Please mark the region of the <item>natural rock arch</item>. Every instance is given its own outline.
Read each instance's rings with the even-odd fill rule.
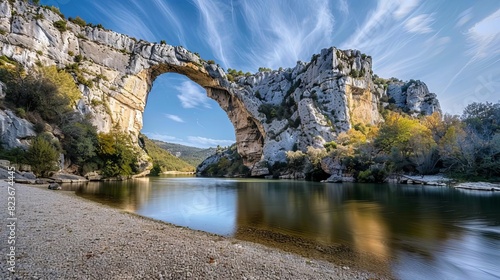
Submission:
[[[260,121],[251,115],[246,108],[244,104],[232,93],[228,82],[225,78],[224,72],[216,65],[206,63],[200,60],[204,67],[192,62],[179,62],[179,64],[160,63],[142,71],[146,72],[138,75],[145,76],[148,85],[145,100],[150,91],[156,78],[165,73],[173,73],[182,74],[205,89],[208,96],[217,102],[221,108],[225,111],[234,127],[237,147],[238,151],[242,158],[245,165],[251,168],[262,159],[263,148],[265,133]],[[141,113],[145,112],[143,107]]]
[[[61,68],[77,63],[81,76],[78,81],[83,97],[77,105],[77,109],[83,113],[93,113],[94,123],[100,132],[108,132],[116,128],[137,137],[142,127],[142,115],[145,108],[147,96],[155,79],[163,73],[172,72],[184,75],[207,90],[208,96],[216,100],[227,114],[234,127],[238,150],[245,164],[250,167],[262,159],[262,149],[265,136],[263,127],[255,116],[246,109],[244,105],[232,91],[231,85],[227,80],[224,70],[217,65],[206,62],[197,55],[180,46],[151,43],[97,27],[81,26],[67,20],[67,28],[64,32],[54,27],[54,22],[64,20],[60,15],[47,8],[31,5],[23,1],[1,1],[0,6],[0,29],[7,32],[0,34],[0,47],[1,53],[16,60],[26,67],[33,67],[37,64],[56,65]]]

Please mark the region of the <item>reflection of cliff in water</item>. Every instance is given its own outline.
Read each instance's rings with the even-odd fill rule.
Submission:
[[[500,222],[500,215],[493,210],[498,207],[491,204],[492,200],[483,195],[473,196],[445,188],[433,187],[385,185],[351,184],[335,185],[316,184],[309,182],[261,182],[257,183],[246,183],[244,187],[238,188],[237,228],[267,231],[303,239],[326,245],[343,244],[359,252],[367,252],[385,259],[396,255],[395,250],[408,251],[432,259],[432,244],[439,240],[444,241],[462,236],[463,228],[455,225],[467,220],[468,215],[476,216],[478,212],[485,213],[483,217],[496,223]],[[246,234],[240,230],[236,237]],[[475,214],[469,211],[475,210]]]
[[[381,257],[388,258],[388,234],[384,220],[380,215],[379,206],[373,202],[352,202],[346,201],[346,189],[341,186],[313,185],[309,182],[291,182],[287,184],[278,184],[271,182],[262,187],[262,183],[248,184],[244,188],[240,188],[238,194],[238,206],[237,217],[238,227],[271,231],[316,242],[323,245],[342,244],[352,247],[355,251],[364,252],[368,251]]]
[[[98,182],[90,182],[80,185],[78,189],[75,191],[78,196],[89,198],[96,200],[108,205],[122,209],[126,211],[134,212],[140,208],[144,204],[148,201],[151,190],[151,183],[148,178],[138,178],[130,180],[122,181]]]

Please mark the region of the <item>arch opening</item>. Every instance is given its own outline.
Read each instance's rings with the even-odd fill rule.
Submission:
[[[143,115],[143,126],[141,131],[150,138],[167,142],[200,148],[206,148],[220,146],[224,147],[229,146],[236,142],[234,129],[226,114],[215,101],[207,97],[204,89],[184,75],[176,73],[167,72],[158,76],[154,81],[149,92],[146,97],[146,103]]]
[[[200,71],[196,65],[196,70],[190,65],[184,67],[161,64],[149,68],[147,77],[148,87],[144,102],[144,110],[148,106],[147,112],[143,110],[143,126],[141,130],[147,135],[150,129],[150,117],[154,123],[159,119],[165,120],[169,119],[175,123],[180,130],[189,127],[203,126],[199,119],[212,121],[208,127],[209,134],[205,136],[192,136],[188,139],[199,142],[211,143],[215,146],[230,146],[229,141],[236,142],[238,152],[243,160],[243,164],[252,169],[262,159],[264,142],[264,130],[262,126],[248,111],[240,100],[231,94],[228,89],[219,86],[219,81]],[[168,92],[158,92],[166,83],[174,86],[173,92],[182,92],[183,90],[188,93],[176,93],[180,103],[172,104],[175,110],[186,106],[200,109],[209,109],[212,115],[199,116],[198,121],[191,119],[188,124],[181,116],[171,113],[165,112],[163,116],[150,116],[150,106],[161,106],[161,104],[168,104],[169,100],[155,100],[161,97],[173,100],[177,98]],[[213,109],[218,106],[223,112]],[[172,83],[172,79],[178,79],[176,87],[176,82]],[[229,137],[228,131],[232,131],[232,137]],[[170,140],[177,140],[174,135]],[[164,137],[165,141],[170,138]]]

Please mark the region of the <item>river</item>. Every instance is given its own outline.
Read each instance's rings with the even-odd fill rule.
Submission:
[[[144,216],[174,224],[221,235],[257,242],[295,252],[314,258],[322,258],[343,264],[364,263],[361,267],[371,268],[386,264],[393,275],[400,279],[500,279],[500,193],[460,190],[447,187],[421,186],[389,184],[329,184],[301,181],[245,179],[223,179],[166,176],[136,179],[122,182],[93,182],[71,187],[79,196],[97,201]]]

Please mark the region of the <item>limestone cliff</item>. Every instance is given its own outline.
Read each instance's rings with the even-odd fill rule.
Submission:
[[[0,141],[4,148],[27,148],[29,145],[28,139],[30,139],[36,135],[33,124],[24,119],[17,117],[12,111],[8,110],[0,110]]]
[[[441,112],[440,106],[435,93],[430,93],[426,85],[426,84],[418,80],[410,80],[409,82],[395,81],[391,81],[388,85],[387,95],[391,101],[393,101],[396,106],[406,112],[412,115],[416,115],[420,114],[425,115],[429,115],[435,112]]]
[[[234,77],[234,82],[230,82],[225,71],[217,65],[209,63],[183,47],[151,43],[92,26],[81,26],[65,19],[48,8],[33,6],[21,1],[1,1],[0,6],[0,52],[29,68],[39,64],[75,68],[75,78],[83,95],[77,107],[80,112],[93,114],[96,127],[105,133],[115,126],[137,137],[142,127],[142,117],[146,104],[147,96],[156,78],[163,73],[172,72],[183,74],[206,89],[207,95],[218,102],[234,126],[238,152],[241,156],[245,165],[251,168],[254,175],[265,175],[267,164],[285,160],[285,151],[295,149],[305,150],[309,146],[321,146],[356,123],[375,124],[381,121],[379,110],[381,104],[379,100],[388,94],[397,101],[396,106],[407,106],[410,110],[427,114],[440,108],[433,94],[427,94],[425,84],[412,85],[398,92],[395,85],[385,88],[373,82],[371,57],[354,50],[323,49],[320,54],[314,55],[310,62],[298,62],[294,68],[262,72],[246,77]]]

